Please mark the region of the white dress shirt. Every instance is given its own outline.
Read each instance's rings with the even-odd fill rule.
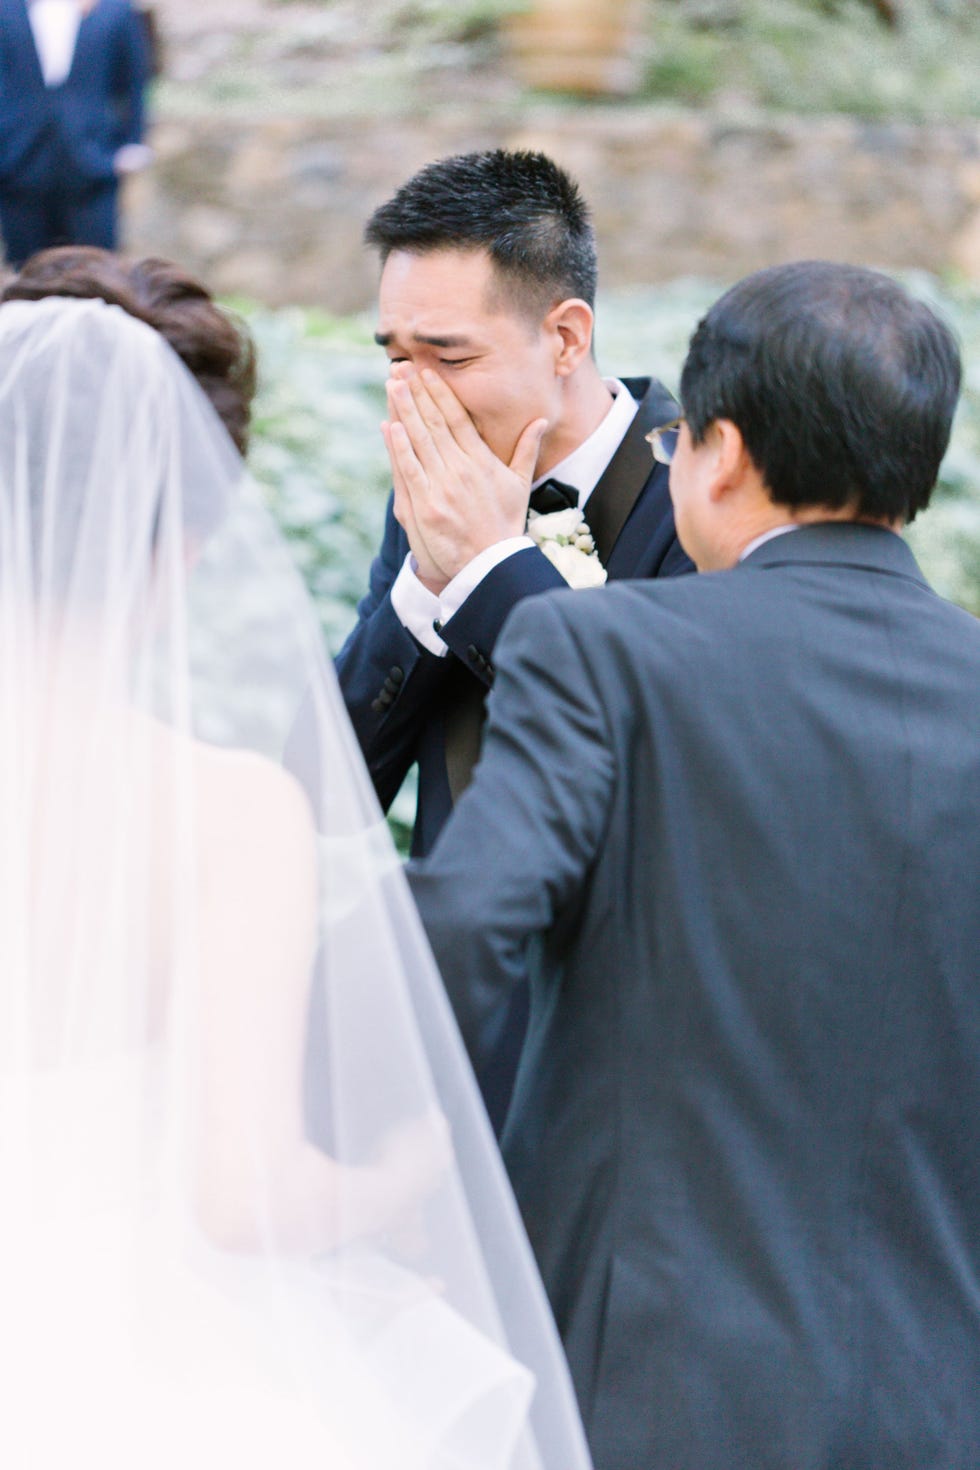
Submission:
[[[743,561],[755,550],[768,541],[792,531],[800,529],[800,525],[796,523],[787,523],[770,529],[751,540],[741,553],[738,560]]]
[[[68,77],[73,61],[79,26],[82,16],[77,0],[30,0],[28,13],[45,85],[49,88],[60,86]]]
[[[447,623],[483,579],[506,558],[535,544],[530,537],[523,535],[506,539],[487,548],[472,559],[437,596],[424,586],[416,575],[417,562],[409,552],[391,588],[392,606],[399,620],[427,650],[440,657],[448,653],[447,646],[434,630],[433,622]],[[613,398],[609,411],[593,433],[567,457],[534,482],[532,490],[549,478],[557,479],[578,491],[580,509],[584,509],[589,497],[622,441],[638,409],[637,402],[620,380],[604,380]]]

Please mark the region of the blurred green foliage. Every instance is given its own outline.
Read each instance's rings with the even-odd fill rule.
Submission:
[[[646,97],[695,105],[716,101],[777,110],[927,120],[980,116],[980,7],[975,0],[897,0],[895,26],[886,25],[869,0],[648,0],[650,55],[645,91]]]
[[[259,349],[260,389],[254,410],[250,466],[267,493],[317,604],[328,645],[335,652],[352,624],[355,602],[365,592],[367,567],[380,540],[389,474],[379,427],[385,411],[385,359],[373,340],[373,327],[363,318],[333,318],[321,312],[291,308],[278,311],[239,305],[255,336]]]

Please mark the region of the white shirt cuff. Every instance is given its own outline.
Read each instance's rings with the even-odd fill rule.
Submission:
[[[414,556],[409,552],[391,588],[391,598],[392,606],[398,619],[423,647],[437,656],[444,657],[448,652],[447,646],[434,630],[434,621],[441,620],[440,599],[422,584],[415,572]]]
[[[115,170],[118,175],[128,174],[137,172],[149,165],[153,157],[152,149],[146,145],[138,143],[129,143],[121,146],[116,152],[114,158],[114,164]]]
[[[421,645],[436,656],[443,657],[448,653],[448,647],[435,630],[435,623],[444,624],[458,611],[469,596],[491,571],[509,557],[535,544],[532,538],[523,535],[506,539],[487,548],[471,560],[446,586],[439,597],[425,587],[416,575],[416,564],[412,553],[408,554],[391,588],[392,607],[399,620]]]
[[[485,549],[470,561],[445,587],[439,597],[440,609],[438,616],[443,623],[448,622],[484,578],[497,566],[511,556],[522,550],[535,545],[534,541],[526,535],[504,539]]]

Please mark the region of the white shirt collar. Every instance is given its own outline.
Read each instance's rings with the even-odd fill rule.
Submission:
[[[742,551],[738,560],[743,561],[757,549],[765,543],[780,536],[801,529],[797,523],[788,523],[770,529],[753,539]]]
[[[553,477],[579,491],[579,508],[584,507],[589,497],[622,441],[640,405],[619,379],[606,379],[605,385],[613,396],[611,405],[604,418],[590,436],[564,459],[549,470],[547,474],[536,479],[532,488]]]

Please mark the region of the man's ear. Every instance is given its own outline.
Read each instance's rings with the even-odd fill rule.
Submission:
[[[548,313],[543,324],[545,332],[555,336],[556,371],[559,376],[570,376],[591,352],[594,324],[594,312],[587,302],[578,298],[570,298],[559,303]]]
[[[705,445],[709,448],[710,464],[708,493],[712,500],[719,501],[741,487],[752,464],[740,430],[731,420],[717,419],[710,424],[705,434]]]

